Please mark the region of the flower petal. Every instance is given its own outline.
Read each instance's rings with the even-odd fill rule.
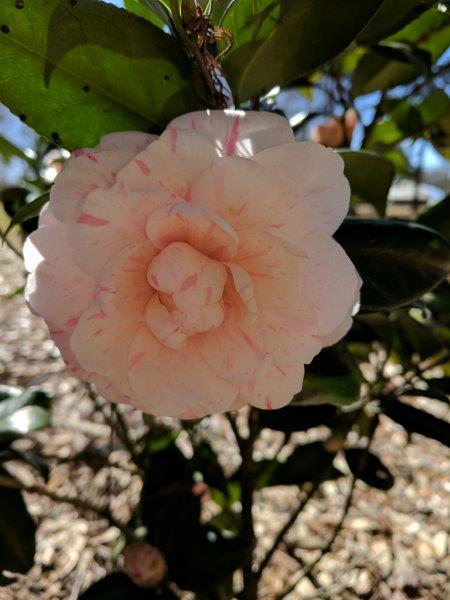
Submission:
[[[203,207],[183,202],[178,202],[165,205],[151,214],[148,220],[146,230],[148,237],[157,248],[161,249],[174,242],[185,242],[204,254],[218,260],[228,260],[235,255],[238,247],[239,241],[236,233],[230,225],[215,213]]]
[[[90,194],[85,202],[82,214],[77,223],[71,225],[70,234],[70,243],[73,248],[74,259],[81,268],[87,273],[98,276],[103,266],[119,251],[131,244],[148,241],[145,232],[145,224],[150,213],[170,201],[170,197],[161,190],[156,190],[139,193],[131,193],[123,183],[118,183],[107,190],[96,190]]]
[[[128,351],[140,324],[136,322],[124,321],[108,317],[98,303],[94,303],[82,314],[70,340],[70,345],[79,363],[86,370],[110,377],[115,374],[123,373],[126,369],[128,357]]]
[[[147,281],[147,270],[151,260],[156,256],[157,251],[151,242],[142,242],[128,246],[112,257],[102,270],[99,289],[99,298],[101,306],[109,317],[132,321],[143,320],[145,308],[154,291]]]
[[[223,298],[223,302],[225,309],[225,319],[221,326],[212,331],[194,336],[195,343],[201,355],[207,364],[220,376],[230,381],[253,379],[270,360],[270,353],[266,347],[266,343],[260,322],[249,317],[248,312],[241,298],[234,288],[230,280],[225,287]]]
[[[94,190],[108,188],[112,186],[115,182],[117,172],[128,163],[134,156],[133,152],[122,150],[99,152],[86,152],[82,150],[77,155],[73,155],[66,163],[62,171],[55,180],[50,192],[50,207],[55,217],[61,221],[76,221],[83,209],[83,205],[88,194]]]
[[[235,110],[214,111],[208,110],[190,113],[176,118],[168,126],[168,130],[175,128],[185,130],[193,130],[202,135],[216,147],[221,156],[229,156],[233,155],[246,157],[250,157],[264,149],[294,141],[294,135],[288,121],[275,113],[263,112],[246,112]]]
[[[294,395],[301,390],[304,374],[304,369],[303,365],[282,368],[274,365],[270,365],[265,372],[255,381],[241,383],[238,398],[255,407],[268,410],[280,408],[290,403]]]
[[[67,239],[67,226],[62,223],[48,225],[33,232],[27,239],[24,245],[25,268],[31,273],[27,281],[26,296],[31,309],[45,319],[50,329],[57,330],[71,325],[87,307],[93,296],[95,283],[93,279],[87,275],[76,265],[72,259]]]
[[[100,142],[96,148],[94,148],[94,152],[118,150],[126,150],[136,154],[147,148],[150,144],[158,139],[158,136],[144,132],[134,131],[122,131],[105,134],[101,137]]]
[[[302,213],[303,227],[297,231],[297,235],[294,240],[299,241],[304,233],[306,226],[306,234],[317,230],[326,233],[333,234],[337,229],[347,213],[350,199],[350,188],[348,182],[343,173],[344,164],[342,158],[332,150],[311,142],[297,142],[267,149],[257,154],[253,159],[275,176],[286,183],[290,183],[297,202],[301,205]]]
[[[318,336],[327,336],[333,332],[351,317],[352,312],[358,301],[361,282],[354,266],[341,246],[333,239],[325,235],[316,232],[304,240],[303,248],[308,257],[308,267],[302,282],[304,293],[311,302],[318,323],[317,332]]]
[[[214,146],[196,132],[171,129],[164,132],[159,139],[142,152],[136,155],[133,159],[117,176],[117,180],[126,183],[131,192],[144,192],[151,188],[158,188],[164,190],[175,198],[182,198],[189,202],[192,182],[218,158],[218,154]]]
[[[141,406],[145,406],[146,412],[163,416],[176,416],[199,404],[205,407],[205,414],[223,411],[234,402],[237,394],[237,385],[219,378],[202,359],[192,341],[188,340],[185,347],[180,350],[170,350],[159,343],[144,324],[139,331],[132,344],[129,356],[129,379],[133,390]]]

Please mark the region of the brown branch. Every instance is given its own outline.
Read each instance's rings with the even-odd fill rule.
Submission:
[[[51,500],[57,503],[65,503],[70,504],[76,508],[87,512],[91,512],[108,521],[113,526],[118,528],[126,537],[128,541],[135,541],[136,537],[133,530],[118,521],[107,508],[97,506],[76,496],[61,495],[53,492],[39,485],[25,485],[14,479],[0,475],[0,487],[4,487],[32,494],[36,494],[47,497]]]
[[[257,579],[259,580],[264,570],[275,552],[283,540],[285,536],[294,524],[298,517],[317,490],[319,486],[319,482],[315,482],[310,488],[308,492],[301,499],[298,505],[287,520],[285,524],[277,535],[272,545],[261,562],[256,574]]]

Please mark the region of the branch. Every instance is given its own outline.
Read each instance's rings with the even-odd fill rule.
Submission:
[[[113,526],[118,528],[126,537],[128,541],[135,541],[136,537],[133,530],[119,522],[111,513],[109,509],[100,507],[83,500],[77,496],[59,495],[41,486],[35,485],[25,485],[11,478],[0,475],[0,487],[4,487],[33,494],[45,496],[57,503],[66,503],[71,505],[84,511],[91,512],[108,521]]]
[[[323,556],[331,550],[334,543],[343,526],[345,519],[352,504],[353,496],[357,480],[366,462],[368,454],[378,423],[378,416],[375,416],[372,422],[367,445],[364,452],[361,457],[358,467],[352,478],[340,519],[337,523],[333,532],[325,546],[320,551],[318,556],[311,562],[304,567],[304,568],[282,592],[276,596],[276,600],[282,600],[294,590],[302,579],[309,574],[314,567],[322,560]]]
[[[23,254],[17,249],[15,247],[10,241],[8,237],[2,229],[0,229],[0,238],[2,239],[2,243],[6,243],[7,246],[22,260],[24,259]]]

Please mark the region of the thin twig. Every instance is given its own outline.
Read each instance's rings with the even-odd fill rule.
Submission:
[[[14,489],[32,494],[36,494],[45,496],[57,503],[65,503],[70,504],[76,508],[96,514],[107,521],[113,526],[118,528],[126,537],[130,541],[137,539],[133,531],[125,525],[119,522],[111,513],[109,509],[100,507],[81,499],[77,496],[59,495],[41,486],[35,485],[25,485],[11,478],[0,475],[0,487],[5,487],[10,489]]]
[[[318,481],[312,485],[307,493],[301,499],[299,503],[288,519],[285,524],[279,532],[268,551],[261,562],[256,574],[257,579],[260,579],[261,575],[277,549],[283,540],[285,536],[294,524],[298,517],[317,490],[320,485]]]
[[[17,249],[15,247],[11,242],[8,237],[2,229],[0,229],[0,237],[2,241],[2,243],[4,243],[22,260],[24,259],[23,254]]]
[[[253,449],[255,441],[259,433],[258,418],[255,409],[251,408],[249,412],[248,419],[249,434],[247,438],[243,440],[239,435],[239,444],[241,451],[242,463],[240,472],[242,516],[242,537],[249,540],[251,549],[248,561],[243,567],[243,580],[244,584],[241,596],[242,600],[252,600],[256,599],[257,585],[257,580],[255,572],[253,570],[253,551],[256,541],[253,518],[253,496],[255,488],[253,454]]]
[[[331,536],[326,544],[320,551],[318,555],[314,560],[307,564],[304,568],[282,592],[276,596],[276,600],[282,600],[294,590],[302,579],[309,574],[312,570],[332,548],[333,545],[343,526],[345,519],[352,504],[353,496],[357,480],[366,462],[368,453],[378,424],[378,416],[375,416],[372,423],[367,444],[363,454],[361,456],[358,467],[352,478],[340,519],[336,525]]]

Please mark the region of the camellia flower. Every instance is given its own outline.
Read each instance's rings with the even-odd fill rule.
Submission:
[[[266,112],[207,111],[188,114],[175,119],[160,137],[134,132],[106,134],[96,148],[75,151],[52,187],[49,205],[40,217],[40,227],[26,241],[27,295],[31,309],[45,319],[66,363],[76,376],[94,383],[104,398],[131,404],[150,414],[191,418],[235,409],[246,404],[269,409],[287,404],[301,387],[305,365],[323,348],[339,340],[350,327],[352,312],[358,300],[360,281],[353,264],[332,236],[346,214],[349,201],[349,185],[343,174],[343,161],[333,151],[311,142],[296,142],[287,120]]]

